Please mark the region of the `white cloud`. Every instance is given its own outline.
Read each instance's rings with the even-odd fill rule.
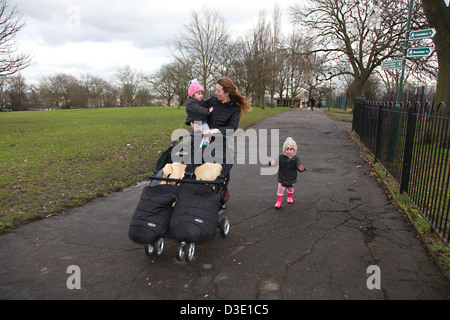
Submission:
[[[25,27],[17,36],[17,41],[21,50],[32,54],[32,65],[21,72],[27,81],[35,82],[46,76],[58,73],[66,73],[78,76],[82,73],[88,73],[108,79],[114,75],[118,68],[127,65],[146,73],[152,73],[171,59],[167,44],[181,29],[183,24],[189,23],[192,10],[200,10],[204,7],[218,11],[230,28],[231,36],[248,31],[256,24],[260,10],[264,10],[269,18],[272,14],[275,2],[271,0],[255,0],[251,1],[231,0],[224,2],[199,1],[194,3],[183,0],[169,0],[163,1],[145,0],[11,0],[11,6],[16,4],[26,23]],[[281,9],[285,23],[288,19],[287,6],[303,0],[281,0],[277,2]]]
[[[128,41],[113,41],[109,42],[81,42],[77,43],[71,42],[56,47],[50,46],[35,46],[32,53],[33,57],[31,66],[21,72],[28,81],[27,73],[31,81],[39,80],[44,76],[49,76],[61,72],[78,76],[84,73],[87,73],[99,76],[107,80],[112,80],[117,70],[122,66],[129,65],[137,70],[149,74],[155,71],[155,68],[171,60],[166,47],[162,47],[149,49],[140,49],[134,46]]]

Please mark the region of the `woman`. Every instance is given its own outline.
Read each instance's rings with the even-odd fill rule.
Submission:
[[[231,79],[227,77],[222,77],[217,80],[215,95],[217,95],[206,100],[209,106],[213,106],[213,112],[209,115],[207,123],[211,129],[203,131],[203,134],[213,134],[232,135],[238,128],[240,119],[242,118],[243,114],[249,112],[251,109],[248,102],[237,89],[237,87]],[[223,174],[227,176],[227,185],[229,180],[229,173],[233,164],[224,163],[224,167]],[[224,190],[223,198],[226,203],[229,198],[229,194],[227,186],[226,186]],[[226,159],[226,154],[227,150],[226,145],[226,139],[224,139],[224,159]]]
[[[213,106],[214,110],[208,117],[208,124],[211,129],[203,131],[203,134],[216,134],[221,133],[225,135],[233,134],[239,125],[239,120],[242,118],[243,114],[249,112],[251,109],[248,102],[237,89],[237,87],[231,79],[227,77],[222,77],[217,80],[215,96],[212,97],[206,100],[209,106]]]

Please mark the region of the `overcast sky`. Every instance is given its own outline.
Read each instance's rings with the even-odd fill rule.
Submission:
[[[18,11],[22,13],[26,26],[16,37],[20,50],[32,54],[32,65],[21,72],[30,85],[45,76],[61,73],[67,73],[78,77],[85,72],[101,77],[106,80],[112,80],[118,68],[128,65],[147,74],[153,73],[163,64],[171,60],[167,44],[182,29],[182,25],[189,22],[193,10],[200,10],[204,7],[218,11],[224,18],[232,37],[239,33],[248,33],[256,23],[260,12],[264,9],[268,18],[272,16],[274,5],[278,4],[282,12],[283,32],[289,32],[292,28],[289,23],[288,7],[304,0],[228,0],[224,1],[148,0],[10,0],[10,7],[17,5]]]

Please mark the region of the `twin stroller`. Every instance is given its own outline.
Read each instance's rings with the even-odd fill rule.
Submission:
[[[207,163],[194,165],[190,164],[186,165],[179,163],[174,163],[171,155],[175,146],[189,136],[182,136],[172,142],[169,148],[163,152],[158,160],[149,185],[144,188],[130,223],[129,230],[129,238],[137,243],[144,244],[146,254],[160,256],[164,248],[164,238],[180,240],[176,256],[179,261],[185,260],[189,262],[193,259],[195,251],[195,243],[208,240],[213,236],[218,227],[222,236],[226,237],[229,232],[230,223],[228,217],[219,218],[224,214],[226,209],[224,197],[225,190],[229,181],[229,175],[232,165],[227,164]],[[194,144],[190,142],[189,147],[194,149]]]

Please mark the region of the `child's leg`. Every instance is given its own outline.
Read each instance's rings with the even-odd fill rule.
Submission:
[[[281,206],[284,193],[284,192],[286,188],[281,185],[281,183],[278,184],[277,195],[277,201],[275,205],[275,208],[280,208]]]
[[[205,147],[209,145],[210,143],[210,136],[203,136],[202,141],[200,147]],[[209,130],[210,129],[207,123],[208,122],[202,122],[201,131]]]
[[[202,141],[202,145],[207,144],[209,144],[210,140],[210,136],[204,136]],[[209,130],[210,130],[209,125],[208,126],[207,122],[203,122],[202,125],[201,129],[202,131]]]
[[[283,184],[279,183],[278,186],[277,195],[279,195],[283,196],[286,188],[281,185]]]
[[[294,192],[294,188],[293,186],[289,188],[288,187],[287,196],[287,202],[289,203],[293,203],[293,196]]]

